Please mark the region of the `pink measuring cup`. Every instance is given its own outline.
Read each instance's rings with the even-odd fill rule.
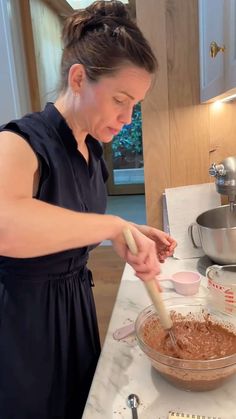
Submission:
[[[157,280],[161,282],[159,283],[166,281],[171,282],[173,287],[177,293],[183,295],[188,296],[196,294],[198,292],[201,280],[201,276],[199,273],[192,271],[181,271],[173,274],[169,276],[161,274],[156,276]]]

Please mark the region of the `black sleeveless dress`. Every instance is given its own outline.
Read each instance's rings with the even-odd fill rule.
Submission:
[[[88,247],[69,250],[45,256],[29,258],[13,258],[0,256],[0,419],[77,419],[81,418],[100,352],[100,345],[95,308],[91,287],[93,283],[92,275],[86,266],[90,249]],[[106,193],[105,182],[107,178],[107,170],[102,157],[102,148],[96,140],[88,136],[86,140],[89,152],[89,165],[78,150],[76,141],[65,120],[50,102],[42,112],[30,114],[17,121],[13,121],[0,128],[17,133],[28,142],[37,155],[40,163],[40,183],[36,199],[65,208],[81,212],[89,212],[104,213],[106,204]]]

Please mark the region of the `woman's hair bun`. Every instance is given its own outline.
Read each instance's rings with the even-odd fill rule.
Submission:
[[[117,23],[121,24],[130,20],[129,12],[125,6],[121,1],[115,0],[106,1],[102,0],[99,0],[94,2],[86,8],[77,11],[67,18],[63,30],[62,35],[62,39],[65,46],[66,47],[75,42],[79,41],[85,32],[92,30],[97,28],[103,24],[113,20]]]
[[[87,10],[91,12],[91,14],[96,15],[105,16],[116,17],[122,19],[128,19],[129,21],[130,17],[128,11],[126,7],[121,1],[115,0],[111,0],[109,1],[97,1],[93,2],[90,6],[87,7]]]

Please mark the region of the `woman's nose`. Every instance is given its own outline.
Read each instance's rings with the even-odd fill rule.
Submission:
[[[121,113],[120,114],[118,118],[120,122],[124,125],[127,125],[131,123],[132,121],[133,107],[131,107],[126,109]]]

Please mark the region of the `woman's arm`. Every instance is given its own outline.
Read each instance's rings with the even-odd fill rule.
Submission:
[[[19,257],[29,257],[46,254],[72,248],[79,247],[99,242],[106,239],[113,239],[126,223],[119,218],[107,215],[86,214],[68,210],[32,198],[33,194],[34,181],[38,168],[37,158],[28,143],[16,134],[9,132],[2,132],[0,136],[0,253],[3,255]]]
[[[115,249],[118,254],[133,266],[138,276],[142,279],[149,279],[158,273],[160,269],[155,250],[155,243],[140,232],[126,221],[118,217],[110,215],[102,215],[82,213],[61,208],[32,198],[33,194],[34,179],[37,173],[38,167],[37,158],[28,143],[17,135],[9,132],[1,132],[0,137],[0,254],[2,255],[21,258],[39,256],[92,244],[108,239],[112,240]],[[139,250],[138,256],[131,255],[126,246],[123,235],[123,231],[128,225],[131,229]]]

